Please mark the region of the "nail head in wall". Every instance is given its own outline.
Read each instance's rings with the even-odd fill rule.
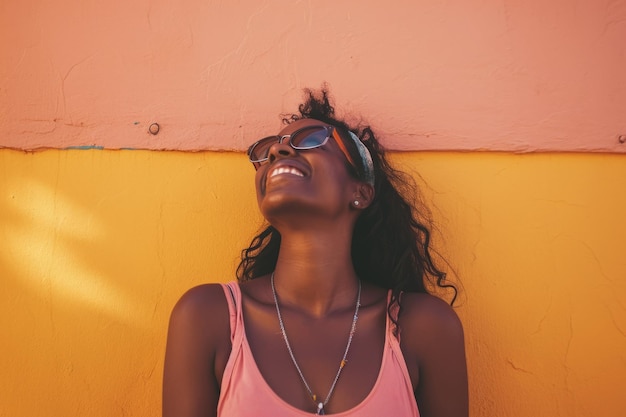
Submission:
[[[157,123],[152,123],[149,127],[149,133],[153,134],[151,135],[156,135],[159,133],[160,129],[160,125]]]
[[[623,144],[626,143],[626,135],[619,135],[618,138],[619,143]]]

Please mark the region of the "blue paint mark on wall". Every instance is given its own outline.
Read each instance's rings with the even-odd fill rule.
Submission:
[[[68,150],[73,149],[86,150],[95,149],[99,150],[103,150],[104,148],[104,146],[92,145],[85,145],[81,146],[70,146],[63,149]]]

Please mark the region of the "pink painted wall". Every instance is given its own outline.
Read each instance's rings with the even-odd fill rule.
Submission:
[[[293,110],[305,85],[315,87],[328,80],[341,108],[363,115],[384,133],[389,147],[400,150],[598,151],[626,152],[618,138],[626,132],[626,0],[563,0],[405,1],[387,2],[254,0],[173,2],[162,0],[112,1],[78,0],[25,0],[0,2],[0,147],[28,149],[86,146],[125,148],[198,150],[205,149],[242,149],[260,135],[275,133],[279,123],[277,112]],[[156,121],[162,128],[156,136],[148,133],[148,126]]]

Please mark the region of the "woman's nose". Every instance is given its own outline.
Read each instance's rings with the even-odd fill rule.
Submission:
[[[268,154],[268,159],[270,163],[280,158],[297,156],[296,150],[291,147],[285,140],[281,142],[277,142],[272,145],[269,149]]]

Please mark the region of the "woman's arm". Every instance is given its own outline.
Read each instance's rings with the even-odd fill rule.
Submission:
[[[426,294],[404,293],[399,323],[401,329],[401,345],[414,385],[416,399],[422,417],[467,417],[469,413],[467,371],[462,324],[453,309],[441,300]]]
[[[229,314],[224,292],[220,285],[212,284],[193,288],[183,295],[173,309],[170,319],[167,342],[164,368],[163,389],[163,417],[199,417],[216,416],[221,377],[230,348]]]

